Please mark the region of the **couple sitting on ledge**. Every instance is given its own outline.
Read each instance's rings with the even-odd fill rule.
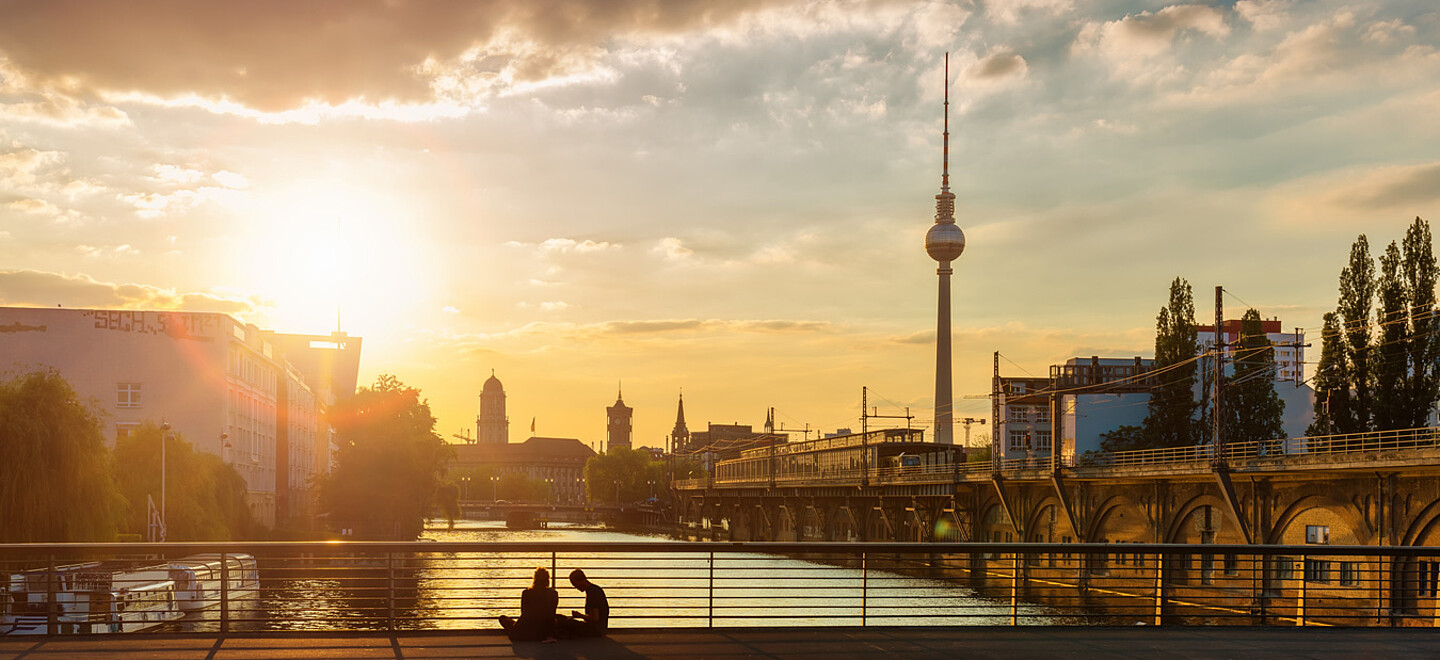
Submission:
[[[609,606],[604,590],[589,581],[583,571],[577,568],[570,573],[569,580],[573,587],[585,593],[585,612],[572,611],[570,617],[556,613],[558,605],[558,593],[550,584],[550,574],[545,568],[536,568],[532,585],[521,593],[521,617],[517,620],[506,615],[498,618],[511,641],[552,641],[605,635],[608,626]]]

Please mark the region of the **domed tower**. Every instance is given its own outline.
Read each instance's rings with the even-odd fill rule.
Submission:
[[[934,442],[953,445],[953,401],[951,369],[950,277],[953,272],[951,262],[961,256],[966,245],[965,235],[954,220],[954,194],[950,191],[948,169],[948,52],[945,62],[945,80],[942,185],[940,193],[936,195],[936,212],[934,225],[926,233],[925,246],[928,256],[940,263],[937,271],[939,282],[935,395],[935,421]]]
[[[624,404],[622,393],[617,393],[617,400],[615,404],[607,408],[608,418],[606,451],[610,452],[618,448],[632,449],[632,421],[633,409]]]
[[[492,370],[492,375],[483,385],[480,397],[480,412],[477,418],[477,442],[481,444],[508,444],[508,418],[506,412],[506,396],[502,385]]]

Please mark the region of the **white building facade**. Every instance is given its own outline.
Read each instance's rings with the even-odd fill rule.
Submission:
[[[257,522],[274,527],[278,518],[304,508],[313,477],[329,470],[332,445],[322,402],[303,377],[256,327],[217,313],[0,307],[0,372],[12,375],[51,367],[70,383],[82,400],[92,400],[106,426],[111,443],[146,422],[164,423],[198,450],[220,456],[245,480],[248,506]],[[284,501],[291,493],[299,496],[293,504]]]

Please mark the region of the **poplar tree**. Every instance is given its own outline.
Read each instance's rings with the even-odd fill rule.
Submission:
[[[1352,403],[1345,418],[1332,414],[1337,433],[1356,433],[1371,430],[1373,397],[1372,377],[1374,373],[1371,356],[1371,310],[1375,294],[1374,265],[1370,256],[1367,236],[1360,234],[1352,246],[1349,263],[1341,272],[1337,313],[1342,324],[1341,340],[1347,364],[1348,387],[1352,392]]]
[[[1284,437],[1283,418],[1285,404],[1276,393],[1274,385],[1277,372],[1273,344],[1264,333],[1261,318],[1257,310],[1249,308],[1242,317],[1239,345],[1234,353],[1232,376],[1222,392],[1223,404],[1223,431],[1228,442],[1267,442]]]
[[[1194,394],[1197,366],[1198,346],[1192,288],[1186,280],[1177,277],[1171,284],[1168,304],[1158,313],[1155,352],[1155,366],[1160,383],[1152,390],[1145,422],[1145,444],[1150,447],[1170,447],[1194,444],[1200,441],[1204,430],[1194,419],[1198,408]]]
[[[1307,436],[1326,436],[1339,433],[1339,425],[1336,420],[1348,419],[1352,416],[1349,367],[1344,349],[1344,339],[1338,314],[1334,311],[1324,314],[1321,355],[1312,381],[1315,392],[1314,405],[1314,420],[1307,430]]]
[[[1411,428],[1423,426],[1440,395],[1440,314],[1436,298],[1437,276],[1440,272],[1433,250],[1433,240],[1428,223],[1417,216],[1404,237],[1402,252],[1402,279],[1409,309],[1406,347],[1407,367],[1407,381],[1403,389],[1406,415],[1398,420],[1402,427]]]
[[[1378,341],[1374,346],[1371,363],[1374,399],[1371,407],[1374,430],[1387,430],[1407,427],[1409,401],[1406,393],[1409,383],[1407,362],[1410,339],[1409,314],[1406,288],[1402,278],[1402,258],[1398,245],[1392,241],[1380,259],[1380,274],[1376,284],[1378,307],[1376,319],[1379,326]]]

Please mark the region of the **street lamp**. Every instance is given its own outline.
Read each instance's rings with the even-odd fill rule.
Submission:
[[[490,480],[492,484],[492,502],[498,502],[498,477],[494,476],[490,476]]]
[[[168,442],[168,438],[171,427],[168,423],[162,421],[161,456],[162,471],[161,480],[161,518],[160,541],[165,541],[165,537],[168,524],[168,519],[166,511],[167,491],[166,485],[167,481],[166,474],[167,470],[166,449]]]

